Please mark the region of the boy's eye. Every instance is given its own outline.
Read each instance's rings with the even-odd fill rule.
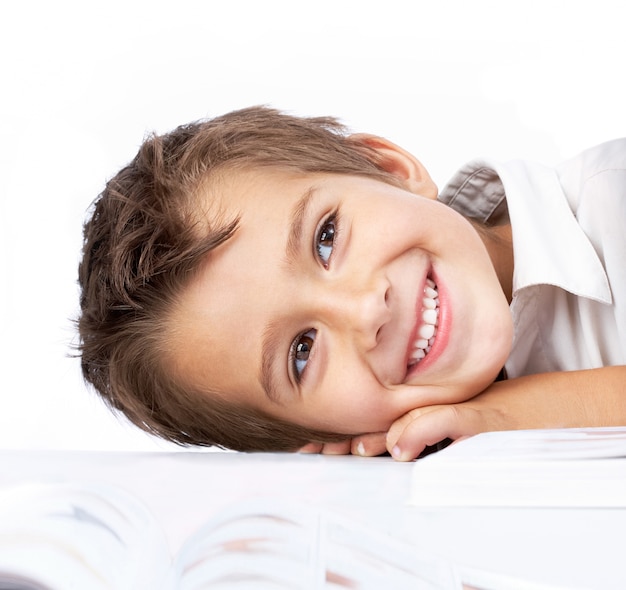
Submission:
[[[300,381],[305,369],[311,352],[313,347],[316,334],[316,330],[312,329],[300,335],[293,342],[291,350],[291,360],[296,380]]]
[[[336,231],[336,214],[333,214],[324,221],[320,228],[316,238],[316,247],[317,253],[324,267],[328,267],[329,261],[332,254]]]

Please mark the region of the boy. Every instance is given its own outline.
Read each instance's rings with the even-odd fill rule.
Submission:
[[[626,246],[625,231],[626,141],[604,145],[555,171],[523,162],[496,169],[485,161],[469,165],[438,197],[437,188],[418,159],[386,140],[368,135],[349,135],[332,119],[301,119],[256,106],[146,140],[135,159],[108,182],[85,226],[84,258],[80,266],[81,302],[80,330],[83,373],[110,405],[140,427],[181,444],[218,445],[241,450],[306,450],[377,455],[387,448],[397,460],[413,459],[428,445],[484,430],[626,424]],[[506,362],[507,380],[493,383]]]

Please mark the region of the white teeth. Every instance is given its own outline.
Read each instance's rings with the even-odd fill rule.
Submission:
[[[432,310],[436,309],[437,303],[435,299],[427,297],[424,297],[422,301],[423,305],[425,309],[432,309]]]
[[[437,322],[438,318],[438,312],[436,308],[434,309],[426,309],[423,313],[423,321],[428,324],[435,326]]]
[[[424,290],[422,317],[422,322],[417,331],[416,338],[408,363],[411,366],[417,363],[427,355],[434,343],[436,337],[437,331],[439,312],[439,304],[437,286],[430,278],[427,278]]]
[[[432,299],[436,298],[438,294],[436,290],[428,286],[426,286],[424,290],[424,295],[429,298],[433,298]]]
[[[420,360],[425,357],[426,353],[427,352],[423,349],[419,348],[413,352],[412,357],[415,361]]]
[[[435,333],[435,326],[431,324],[424,324],[419,328],[418,333],[420,337],[427,340],[433,337]]]

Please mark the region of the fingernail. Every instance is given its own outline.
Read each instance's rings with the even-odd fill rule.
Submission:
[[[357,454],[363,456],[365,455],[365,450],[364,446],[362,442],[359,442],[356,449],[357,450]]]
[[[393,458],[396,459],[400,459],[402,454],[402,452],[399,446],[398,447],[397,445],[393,447],[391,453]]]

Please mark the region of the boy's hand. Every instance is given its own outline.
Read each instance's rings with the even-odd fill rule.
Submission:
[[[430,406],[413,410],[403,416],[394,423],[387,434],[387,449],[394,459],[401,461],[409,461],[418,457],[427,446],[435,445],[439,442],[448,439],[455,440],[481,432],[491,430],[502,430],[507,429],[504,418],[498,415],[498,411],[486,406],[481,409],[479,402],[472,405],[467,402],[451,405]]]
[[[386,434],[385,432],[360,435],[346,441],[331,443],[310,443],[301,448],[298,452],[307,453],[318,453],[332,455],[340,455],[351,454],[363,456],[375,456],[380,455],[386,452]]]
[[[435,444],[447,438],[454,440],[485,431],[550,428],[605,426],[626,425],[626,365],[578,371],[547,373],[533,375],[497,382],[472,399],[458,404],[425,407],[412,410],[394,422],[387,435],[387,449],[396,460],[406,461],[416,458],[426,446]]]

